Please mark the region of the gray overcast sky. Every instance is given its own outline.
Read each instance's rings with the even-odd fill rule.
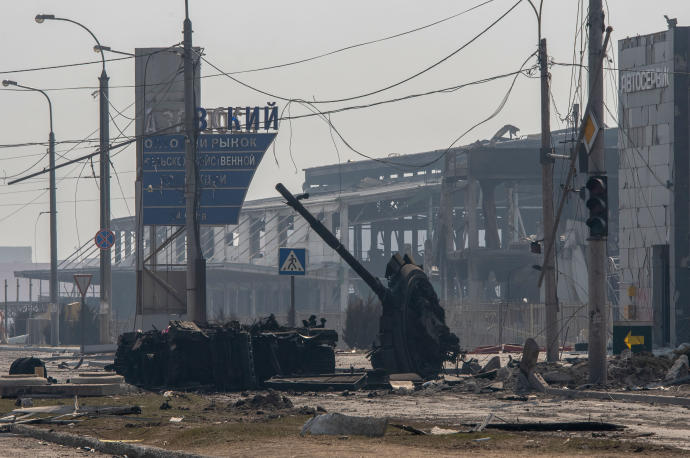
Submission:
[[[224,70],[231,71],[283,63],[400,32],[444,18],[482,2],[477,0],[419,2],[404,0],[351,1],[343,2],[312,0],[247,2],[222,0],[190,0],[195,45],[205,47],[207,59]],[[0,71],[96,60],[91,36],[72,24],[48,21],[39,25],[33,19],[37,13],[50,13],[82,22],[92,30],[104,45],[131,53],[135,47],[169,46],[182,40],[183,0],[106,1],[80,0],[6,2],[0,21]],[[455,50],[515,4],[516,0],[496,0],[470,13],[416,33],[291,67],[237,76],[244,82],[288,98],[329,99],[353,96],[383,87],[413,74]],[[332,120],[346,139],[363,153],[379,157],[445,148],[462,132],[494,111],[511,82],[506,78],[488,84],[387,105],[333,115]],[[536,49],[537,33],[535,15],[525,0],[515,10],[480,39],[438,67],[416,79],[378,95],[336,106],[366,103],[446,87],[514,70]],[[326,124],[314,118],[282,123],[276,145],[277,163],[269,153],[260,166],[249,191],[248,199],[275,196],[274,185],[280,180],[296,191],[303,182],[302,168],[338,162],[338,156]],[[38,262],[49,260],[48,215],[47,175],[13,187],[0,182],[0,245],[33,245]],[[78,164],[58,171],[58,205],[59,257],[63,259],[98,230],[98,190],[89,165]],[[609,0],[607,23],[614,27],[613,40],[667,29],[663,14],[678,18],[678,26],[690,25],[690,1]],[[49,129],[46,102],[39,94],[0,90],[0,144],[46,141]],[[98,136],[98,100],[90,89],[52,91],[57,141]],[[504,109],[496,118],[468,135],[460,144],[487,138],[507,122],[520,127],[522,135],[539,130],[539,80],[520,77]],[[576,39],[578,0],[545,0],[543,33],[554,61],[571,63]],[[99,65],[20,73],[3,73],[0,77],[38,88],[98,86]],[[201,80],[203,107],[263,105],[270,100],[221,76]],[[128,216],[133,209],[135,154],[132,146],[112,158],[122,187],[113,173],[111,188],[113,217]],[[125,115],[116,117],[117,126],[124,129],[133,113],[134,89],[115,86],[134,84],[134,61],[124,60],[107,64],[113,105]],[[44,146],[0,148],[0,172],[4,177],[18,174],[42,157]],[[562,115],[568,106],[571,68],[552,68],[554,101]],[[93,145],[82,145],[67,154],[64,143],[56,148],[70,158],[92,151]],[[609,106],[615,111],[614,75],[608,77],[606,90]],[[342,161],[361,158],[337,141]],[[552,129],[563,127],[552,107]],[[209,65],[202,65],[202,76],[216,73]],[[307,112],[304,108],[293,106],[292,115]],[[32,170],[48,166],[45,157]],[[133,136],[133,124],[124,132]],[[119,133],[111,124],[111,137]],[[290,140],[295,166],[290,159]]]

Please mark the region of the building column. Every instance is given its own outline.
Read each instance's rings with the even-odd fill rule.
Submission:
[[[128,230],[126,231],[125,232],[125,258],[129,258],[131,255],[133,250],[132,249],[132,232]]]
[[[485,238],[486,247],[490,249],[495,249],[500,248],[500,241],[497,222],[497,217],[495,199],[495,192],[496,182],[492,180],[485,180],[481,182],[482,194],[482,205],[484,214]]]
[[[342,279],[340,287],[340,307],[341,321],[340,328],[342,329],[344,322],[344,315],[346,311],[348,303],[349,285],[349,266],[340,258],[340,264],[342,275]],[[347,203],[341,200],[340,205],[340,242],[345,248],[349,247],[349,208]]]
[[[419,262],[418,257],[419,250],[418,247],[419,242],[418,239],[418,230],[417,226],[418,220],[416,214],[412,216],[411,224],[412,228],[411,249],[411,255],[415,260],[415,262]]]
[[[477,304],[480,301],[481,295],[482,282],[479,280],[476,266],[474,262],[473,257],[477,255],[476,250],[479,246],[477,213],[478,187],[478,182],[474,179],[470,178],[468,181],[465,196],[465,211],[467,220],[465,225],[467,233],[468,247],[469,252],[468,263],[467,281],[468,291],[468,302]]]
[[[118,263],[122,260],[122,231],[114,231],[115,239],[114,254],[115,262]]]

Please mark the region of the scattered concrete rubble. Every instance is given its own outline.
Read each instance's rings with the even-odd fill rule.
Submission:
[[[94,417],[114,415],[128,415],[141,413],[141,407],[135,405],[115,406],[87,406],[80,403],[78,397],[74,396],[74,405],[52,405],[36,407],[27,407],[23,406],[14,410],[9,414],[0,418],[0,425],[37,424],[66,424],[79,422],[82,417]]]
[[[266,395],[258,394],[250,398],[237,400],[233,407],[240,408],[258,410],[270,410],[291,409],[293,408],[293,404],[289,398],[276,392],[271,390]]]
[[[684,378],[688,376],[689,363],[687,354],[681,354],[669,369],[665,376],[664,380],[668,382],[672,382],[679,379]]]

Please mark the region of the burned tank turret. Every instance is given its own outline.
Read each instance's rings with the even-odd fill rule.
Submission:
[[[410,256],[393,255],[387,266],[385,276],[388,282],[388,287],[384,286],[378,278],[370,273],[338,240],[330,231],[307,210],[280,182],[275,188],[286,199],[286,203],[298,212],[318,235],[347,262],[350,267],[361,277],[379,298],[383,306],[383,312],[379,322],[378,342],[370,354],[372,366],[376,369],[382,369],[390,373],[414,372],[425,378],[435,377],[441,371],[444,361],[454,361],[459,352],[459,340],[445,324],[445,313],[427,276]]]

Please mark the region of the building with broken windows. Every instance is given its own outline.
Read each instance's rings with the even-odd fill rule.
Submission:
[[[489,140],[456,148],[307,168],[302,191],[310,195],[303,202],[373,274],[383,278],[386,263],[393,253],[409,253],[428,273],[446,310],[449,324],[465,346],[520,342],[528,335],[543,337],[544,315],[538,283],[541,240],[541,166],[539,162],[539,135],[518,136],[511,125]],[[246,322],[273,312],[281,322],[287,319],[290,297],[290,280],[277,274],[278,246],[307,248],[307,275],[296,279],[296,305],[298,321],[313,314],[327,318],[329,326],[341,331],[349,301],[372,295],[368,288],[276,193],[276,197],[245,202],[238,226],[203,227],[201,241],[207,265],[207,307],[209,321],[236,319]],[[135,229],[133,217],[113,220],[112,229],[117,235],[113,255],[113,311],[119,330],[162,328],[169,319],[183,317],[186,310],[184,281],[185,239],[183,234],[168,240],[179,231],[179,227],[146,227],[143,243],[145,260],[143,296],[137,301],[135,284]],[[585,206],[579,189],[569,191],[557,237],[558,289],[563,340],[571,343],[583,338],[586,320]],[[93,244],[87,244],[60,265],[60,282],[71,283],[74,271],[86,270],[94,275],[94,288],[99,288],[98,265]],[[569,155],[576,134],[573,128],[553,133],[555,180],[555,200],[559,199],[568,161],[559,156]],[[612,235],[609,240],[612,275],[617,264],[617,198],[610,196]],[[607,170],[617,171],[616,131],[606,130]],[[614,274],[610,280],[611,300],[616,303],[618,291]],[[48,272],[26,271],[19,275],[48,278]],[[610,173],[610,187],[617,189],[616,173]],[[514,138],[502,136],[508,131]]]

